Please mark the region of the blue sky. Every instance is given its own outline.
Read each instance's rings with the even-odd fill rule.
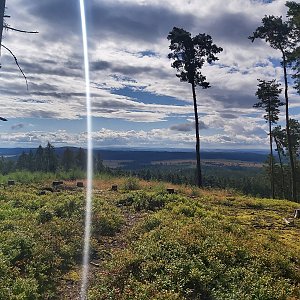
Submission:
[[[217,45],[225,49],[219,56],[219,61],[211,66],[205,66],[203,71],[212,87],[207,90],[197,89],[200,120],[201,144],[203,148],[266,148],[268,144],[267,127],[262,117],[264,112],[251,108],[256,101],[257,78],[269,80],[275,78],[282,82],[282,71],[279,64],[280,54],[260,41],[252,43],[246,38],[260,25],[263,15],[286,15],[285,1],[221,0],[177,0],[169,1],[147,0],[86,0],[88,27],[94,146],[98,148],[105,147],[186,148],[193,149],[195,144],[192,97],[190,84],[180,82],[176,76],[167,57],[169,43],[166,37],[173,26],[181,27],[193,34],[204,33],[210,34]],[[14,52],[28,79],[30,91],[26,90],[25,82],[8,53],[2,50],[0,79],[1,115],[9,120],[0,124],[1,147],[33,147],[50,142],[57,146],[86,146],[85,84],[84,79],[79,6],[79,1],[48,0],[38,1],[8,0],[6,13],[12,17],[6,20],[10,26],[25,30],[38,30],[39,34],[31,35],[8,31],[4,32],[3,44]],[[299,120],[300,114],[299,96],[290,88],[291,115]]]

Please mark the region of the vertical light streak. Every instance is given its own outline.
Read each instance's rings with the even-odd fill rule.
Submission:
[[[85,223],[84,241],[83,258],[82,277],[81,290],[81,294],[80,296],[82,300],[86,299],[88,279],[89,269],[89,260],[90,244],[91,228],[92,188],[93,165],[92,156],[92,129],[91,110],[90,87],[89,67],[88,50],[87,34],[86,23],[86,17],[85,13],[84,0],[80,0],[80,8],[82,31],[82,36],[84,59],[85,76],[86,94],[86,104],[87,126],[87,173],[86,200]]]

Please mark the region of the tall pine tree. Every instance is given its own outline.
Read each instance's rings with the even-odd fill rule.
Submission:
[[[192,88],[194,111],[196,138],[197,184],[200,188],[203,185],[200,158],[200,140],[199,127],[198,112],[195,86],[199,86],[205,89],[210,87],[209,82],[206,81],[206,76],[203,75],[201,70],[205,62],[210,64],[218,59],[216,55],[224,49],[213,44],[212,37],[204,33],[192,37],[191,33],[180,28],[174,27],[167,37],[170,42],[169,48],[172,52],[168,54],[168,58],[173,60],[172,67],[179,71],[176,75],[181,81],[190,83]]]

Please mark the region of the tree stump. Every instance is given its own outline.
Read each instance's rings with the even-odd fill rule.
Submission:
[[[15,185],[15,181],[13,180],[8,180],[8,185],[10,186]]]
[[[300,209],[295,209],[294,214],[294,218],[297,218],[295,219],[300,218]]]
[[[171,194],[175,194],[173,193],[175,192],[173,188],[167,188],[167,193]]]
[[[84,186],[83,182],[77,182],[77,187],[84,187]]]
[[[118,190],[118,186],[116,185],[112,185],[111,190],[113,191],[117,191]]]

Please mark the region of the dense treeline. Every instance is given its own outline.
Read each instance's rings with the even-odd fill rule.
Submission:
[[[52,173],[75,171],[86,171],[86,150],[82,148],[66,148],[62,151],[57,151],[54,146],[49,143],[44,147],[40,145],[37,149],[26,152],[24,151],[16,160],[0,157],[0,174],[5,175],[15,171],[22,171]],[[272,175],[270,163],[270,159],[267,159],[264,169],[231,166],[223,167],[217,167],[203,166],[203,186],[208,187],[224,189],[234,189],[244,194],[262,197],[268,197],[272,196],[270,184],[269,183]],[[140,168],[140,164],[136,169],[132,163],[131,170],[113,169],[104,166],[99,153],[94,154],[94,173],[107,173],[119,176],[136,176],[146,180],[154,180],[170,182],[176,184],[197,185],[197,175],[195,169],[186,167],[170,166],[163,165]],[[290,172],[287,160],[287,155],[283,148],[278,153],[282,160],[273,158],[274,194],[275,198],[286,199],[291,198]],[[297,165],[296,182],[300,187],[300,174],[299,161],[297,160]]]
[[[203,186],[208,187],[224,189],[234,189],[244,194],[262,197],[269,197],[270,193],[270,190],[268,182],[269,178],[263,170],[259,168],[226,167],[212,167],[204,166],[203,171]],[[130,174],[137,176],[145,180],[152,180],[165,181],[177,184],[197,185],[196,184],[197,177],[195,169],[188,168],[184,168],[160,166],[159,168],[155,167],[136,170]]]
[[[291,199],[292,196],[290,171],[286,155],[284,155],[281,167],[279,160],[274,157],[273,158],[274,195],[272,192],[272,188],[270,185],[272,174],[271,172],[270,159],[268,158],[265,163],[263,168],[235,167],[214,167],[204,166],[203,171],[203,186],[208,187],[226,189],[234,189],[244,194],[249,195],[268,198],[270,197],[280,199]],[[160,180],[170,182],[176,184],[181,184],[196,185],[196,174],[194,169],[188,168],[178,168],[178,166],[161,166],[159,167],[151,167],[133,171],[132,174],[146,180]],[[300,167],[299,160],[296,160],[297,164],[296,173],[296,182],[299,187],[300,185]]]
[[[61,155],[58,155],[55,148],[49,141],[45,147],[40,146],[35,150],[30,150],[27,154],[24,150],[17,160],[6,159],[2,157],[0,160],[0,173],[4,175],[14,171],[24,171],[22,170],[33,172],[49,172],[54,173],[58,171],[66,171],[77,170],[86,171],[87,158],[86,155],[86,150],[82,148],[74,149],[70,148],[66,148]],[[98,172],[106,170],[99,155],[94,156],[94,166],[95,172]]]

